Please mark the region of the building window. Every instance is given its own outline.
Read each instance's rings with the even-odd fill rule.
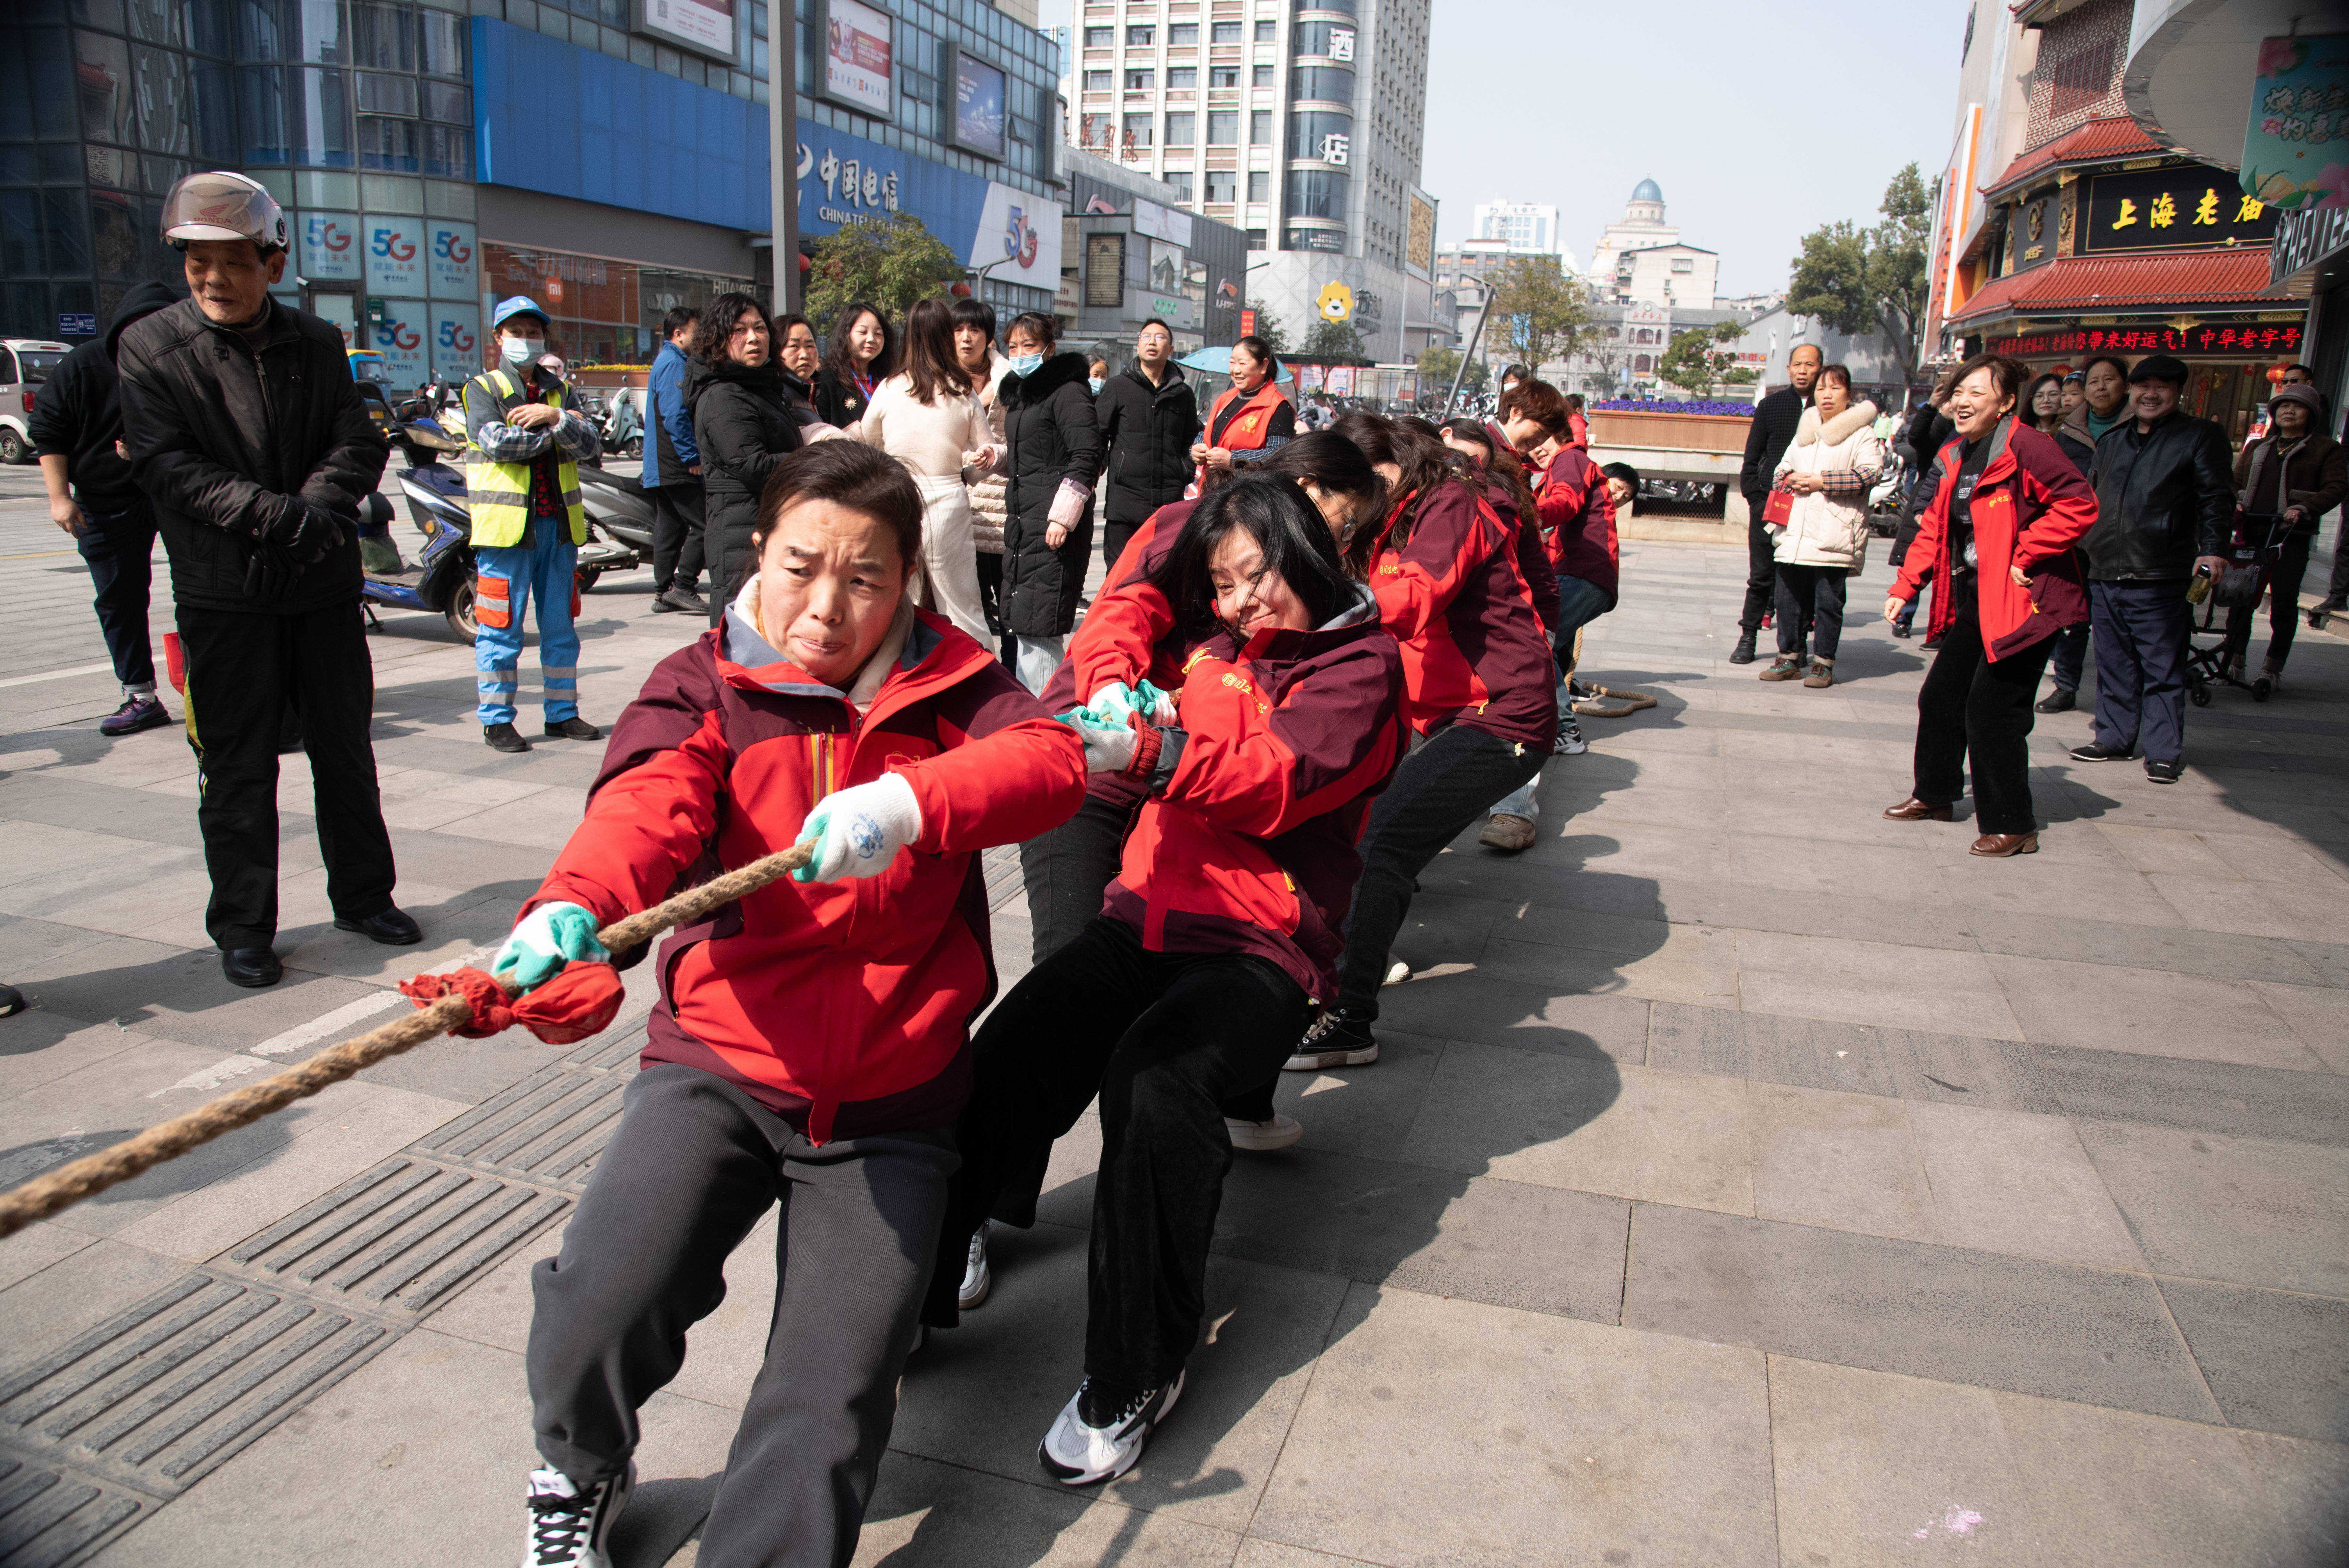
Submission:
[[[1165,143],[1170,148],[1190,148],[1196,145],[1196,118],[1194,112],[1177,111],[1166,115]]]
[[[1108,153],[1114,150],[1115,128],[1114,117],[1107,114],[1089,114],[1081,117],[1080,123],[1080,146],[1089,150]]]
[[[1247,200],[1252,202],[1262,202],[1269,200],[1269,172],[1266,170],[1250,170],[1247,179]]]
[[[1188,170],[1177,170],[1165,173],[1164,181],[1172,188],[1176,202],[1188,202],[1194,199],[1194,175]]]
[[[1130,150],[1152,147],[1154,116],[1148,113],[1131,113],[1124,116],[1123,122],[1124,147]]]
[[[1210,67],[1210,88],[1231,88],[1239,86],[1239,68],[1236,67]]]
[[[1269,64],[1257,64],[1253,68],[1252,85],[1258,88],[1268,88],[1276,85],[1276,67]]]
[[[1169,46],[1195,46],[1199,41],[1199,26],[1196,22],[1171,24],[1169,30]]]
[[[1671,270],[1676,273],[1692,273],[1694,266],[1693,259],[1687,257],[1676,257],[1671,260]]]
[[[1129,47],[1149,47],[1154,46],[1154,26],[1142,25],[1138,26],[1129,26],[1126,31],[1126,43]]]
[[[1155,71],[1150,68],[1128,68],[1124,76],[1125,89],[1129,91],[1149,91],[1154,87]]]
[[[1249,129],[1249,145],[1254,146],[1269,146],[1272,140],[1272,129],[1273,113],[1268,110],[1251,111]]]
[[[1242,41],[1242,23],[1236,21],[1217,21],[1211,24],[1211,42],[1219,45],[1237,45]]]
[[[1276,20],[1264,19],[1255,22],[1254,40],[1258,43],[1272,43],[1278,41],[1278,24]]]
[[[1083,87],[1086,91],[1108,92],[1113,89],[1114,73],[1111,69],[1088,70],[1083,73]]]
[[[1250,251],[1261,252],[1268,249],[1268,231],[1261,227],[1246,229],[1246,248]]]
[[[1084,29],[1084,46],[1090,48],[1103,48],[1114,46],[1114,28],[1111,26],[1089,26]]]
[[[1234,146],[1237,144],[1238,128],[1238,113],[1231,110],[1211,110],[1207,117],[1207,143],[1211,146]]]
[[[1169,68],[1167,86],[1171,90],[1196,89],[1198,74],[1196,67],[1177,67]]]
[[[1230,204],[1237,201],[1237,170],[1208,170],[1206,175],[1206,201],[1210,204]]]

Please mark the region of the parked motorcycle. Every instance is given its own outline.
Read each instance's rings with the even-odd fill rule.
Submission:
[[[1888,452],[1889,459],[1886,469],[1870,489],[1868,500],[1868,525],[1870,531],[1878,536],[1889,538],[1896,536],[1909,489],[1908,463],[1898,452]]]

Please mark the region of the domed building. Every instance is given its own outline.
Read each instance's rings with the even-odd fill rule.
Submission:
[[[1608,226],[1594,246],[1588,277],[1603,297],[1618,304],[1643,304],[1682,310],[1714,309],[1718,266],[1717,253],[1679,243],[1679,230],[1666,222],[1666,208],[1661,186],[1651,178],[1641,180],[1633,190],[1619,221]]]

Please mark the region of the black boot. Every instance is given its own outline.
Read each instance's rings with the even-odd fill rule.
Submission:
[[[1746,628],[1742,631],[1736,645],[1729,656],[1729,662],[1737,665],[1751,664],[1757,656],[1756,651],[1757,629]]]

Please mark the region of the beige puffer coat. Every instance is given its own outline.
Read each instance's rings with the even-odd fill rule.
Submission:
[[[999,555],[1005,552],[1006,480],[999,467],[968,485],[974,540],[978,552]],[[1008,360],[991,351],[990,381],[978,395],[989,422],[992,441],[1000,447],[1005,441],[1003,415],[998,400],[1002,379],[1008,369]]]
[[[1848,471],[1861,476],[1858,490],[1842,494],[1821,492],[1794,496],[1788,523],[1775,532],[1775,557],[1781,563],[1843,568],[1853,574],[1864,569],[1868,538],[1868,490],[1886,467],[1885,446],[1871,429],[1878,413],[1875,404],[1863,400],[1837,415],[1822,428],[1816,407],[1805,409],[1795,438],[1775,470],[1774,489],[1793,473],[1818,474]]]

